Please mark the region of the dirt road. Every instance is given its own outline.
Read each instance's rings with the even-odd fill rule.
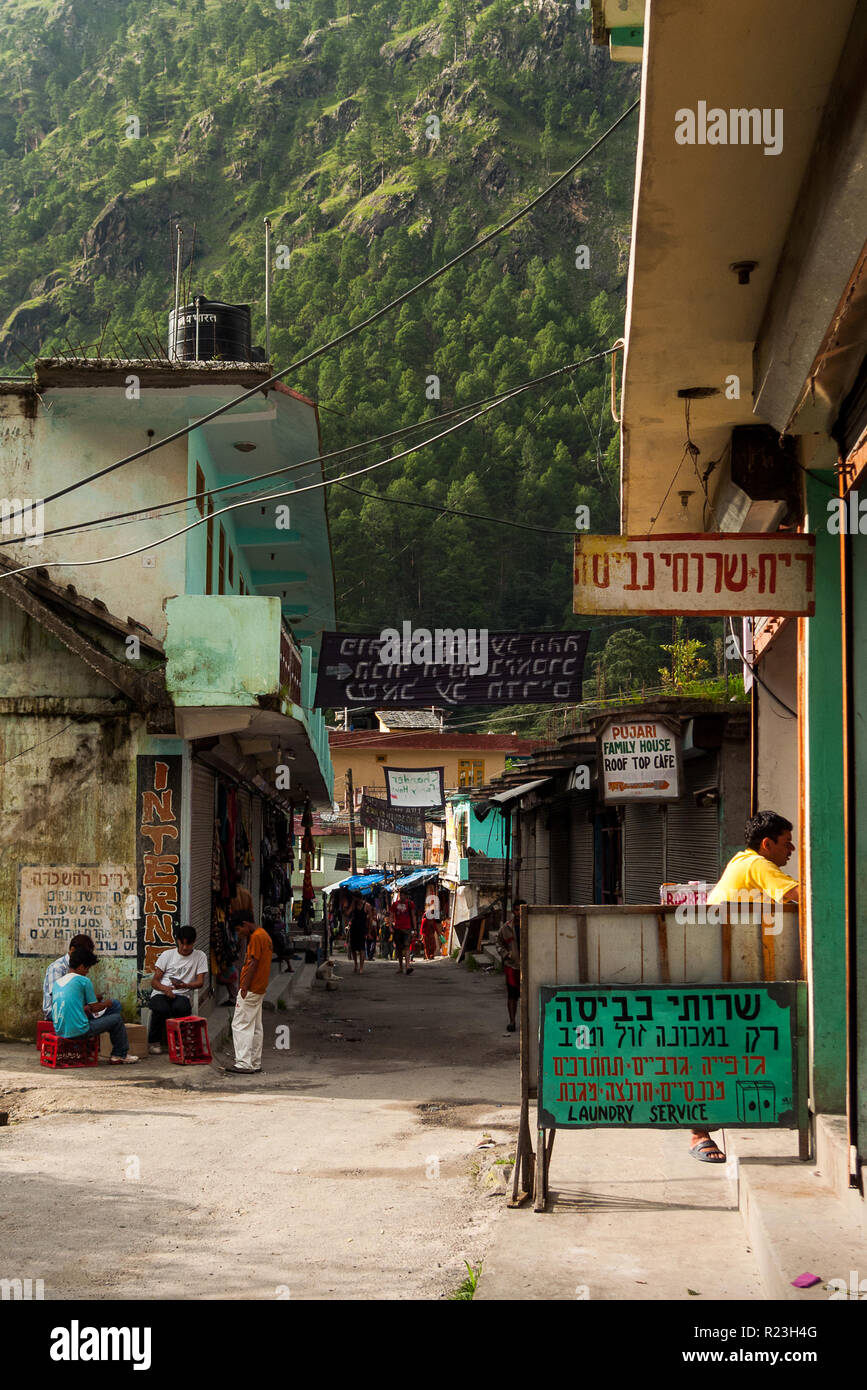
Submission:
[[[130,1067],[53,1073],[40,1068],[35,1047],[0,1045],[0,1109],[9,1111],[9,1126],[0,1130],[0,1169],[6,1194],[0,1217],[0,1276],[43,1279],[46,1299],[208,1298],[431,1299],[446,1297],[485,1256],[494,1223],[507,1215],[494,1187],[518,1126],[517,1036],[506,1034],[503,977],[465,971],[442,958],[399,978],[392,963],[376,961],[359,977],[341,960],[339,991],[296,991],[289,1011],[266,1014],[264,1072],[256,1078],[223,1077],[215,1066],[179,1068],[161,1056]],[[485,1130],[497,1141],[494,1149],[475,1148]]]

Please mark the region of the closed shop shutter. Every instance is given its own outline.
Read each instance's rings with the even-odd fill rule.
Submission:
[[[628,904],[658,904],[660,884],[666,880],[664,858],[665,807],[660,804],[626,803],[623,827],[623,866],[624,902]]]
[[[594,841],[593,822],[587,818],[592,806],[592,792],[580,792],[572,796],[570,805],[569,890],[568,903],[585,905],[594,902]]]
[[[519,813],[520,825],[520,864],[516,894],[530,904],[535,903],[535,867],[536,863],[535,840],[535,812]]]
[[[550,874],[550,902],[557,904],[565,904],[570,902],[569,891],[570,881],[569,864],[570,842],[570,823],[568,802],[552,810],[549,832]]]
[[[711,887],[720,877],[720,849],[719,804],[704,808],[696,806],[694,796],[699,789],[717,786],[717,759],[715,755],[686,762],[684,772],[684,795],[667,809],[666,860],[666,882],[704,881]]]
[[[211,903],[212,899],[211,879],[215,813],[215,792],[216,780],[212,772],[194,761],[192,767],[190,868],[190,925],[196,930],[196,946],[210,958]]]

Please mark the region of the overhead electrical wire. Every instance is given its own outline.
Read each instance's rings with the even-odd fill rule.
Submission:
[[[252,397],[267,390],[288,375],[342,344],[379,320],[506,231],[533,210],[571,177],[584,162],[598,150],[640,104],[640,98],[636,98],[616,120],[559,176],[515,213],[441,266],[364,319],[251,388],[196,420],[153,443],[128,455],[45,497],[42,502],[46,505],[189,434],[194,430],[216,419]],[[23,513],[23,508],[8,519],[14,520]]]
[[[477,400],[373,438],[295,463],[261,473],[207,490],[204,495],[209,497],[307,467],[312,467],[349,455],[366,452],[375,447],[420,429],[437,427],[443,422],[493,402],[500,403],[505,393],[501,392]],[[152,515],[156,511],[167,513],[169,508],[179,508],[197,500],[204,494],[200,492],[169,501],[64,526],[43,531],[43,537],[107,528],[114,523],[121,524],[129,521],[157,519]],[[509,389],[514,392],[543,385],[555,378],[609,356],[616,349],[611,347]],[[255,504],[257,500],[255,496],[245,499],[245,504]]]
[[[443,431],[400,452],[350,473],[329,479],[324,479],[300,488],[283,489],[276,492],[263,494],[252,500],[258,503],[285,497],[293,498],[310,491],[321,490],[350,478],[358,477],[418,452],[453,433],[530,388],[525,384],[508,391],[466,419],[455,423]],[[6,579],[37,569],[86,567],[129,558],[155,548],[177,538],[225,513],[250,505],[251,498],[242,498],[195,520],[189,524],[170,534],[117,555],[80,560],[39,561],[7,571],[0,578]],[[578,364],[570,364],[549,375],[556,376],[575,369]]]

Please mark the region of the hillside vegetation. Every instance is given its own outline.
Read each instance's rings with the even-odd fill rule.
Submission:
[[[165,341],[172,296],[170,226],[183,224],[193,291],[253,306],[254,342],[264,342],[263,217],[273,221],[272,360],[280,366],[353,325],[509,216],[576,158],[637,95],[638,72],[591,46],[587,11],[552,0],[519,3],[422,0],[354,5],[322,0],[5,0],[0,11],[0,355],[6,372],[24,372],[28,353],[79,350],[141,355],[137,333]],[[328,489],[340,625],[349,628],[401,623],[519,628],[571,625],[571,557],[575,507],[588,504],[593,532],[617,531],[617,453],[605,363],[598,362],[505,405],[469,429],[355,482]],[[324,448],[339,448],[439,414],[608,347],[622,332],[637,120],[633,116],[571,180],[529,217],[375,326],[288,379],[321,402]],[[402,504],[421,502],[521,521],[536,533]],[[625,620],[595,625],[592,658]],[[669,634],[665,623],[649,627],[653,648]],[[353,466],[385,456],[381,445]]]

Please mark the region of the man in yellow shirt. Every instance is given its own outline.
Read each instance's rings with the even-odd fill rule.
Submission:
[[[799,901],[799,883],[784,871],[783,867],[794,852],[791,822],[774,812],[759,812],[747,822],[745,834],[746,848],[731,859],[718,882],[707,896],[708,905],[723,903],[763,902],[783,903]],[[699,1161],[714,1163],[725,1162],[725,1155],[714,1142],[706,1129],[692,1129],[690,1151]]]

